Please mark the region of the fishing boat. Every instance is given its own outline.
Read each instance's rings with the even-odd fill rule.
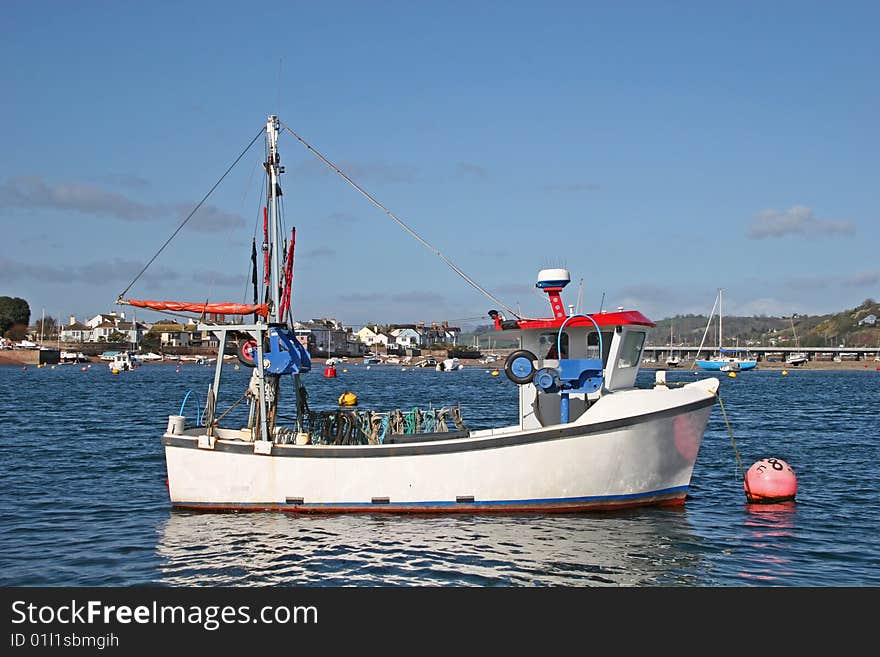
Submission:
[[[111,371],[128,371],[134,369],[142,364],[138,357],[134,352],[126,351],[122,351],[114,354],[108,364]]]
[[[231,344],[251,374],[245,390],[226,391],[219,357],[202,411],[194,417],[184,415],[186,396],[178,412],[168,415],[163,441],[170,501],[175,508],[313,513],[382,512],[454,513],[509,512],[566,512],[684,504],[710,413],[717,398],[719,380],[711,377],[671,387],[658,375],[655,386],[636,386],[646,335],[653,322],[636,310],[582,314],[567,314],[560,295],[571,279],[567,269],[540,270],[535,284],[549,299],[550,316],[536,319],[519,316],[442,256],[466,281],[494,301],[488,315],[500,337],[517,339],[518,347],[506,358],[503,371],[518,391],[510,425],[471,429],[460,405],[403,412],[390,409],[310,408],[304,380],[312,368],[310,352],[295,338],[291,294],[296,231],[282,239],[279,137],[282,123],[273,114],[264,126],[266,186],[263,279],[252,304],[153,301],[124,298],[131,285],[118,296],[117,303],[225,318],[223,322],[199,321],[199,329],[216,335],[221,355]],[[289,128],[283,127],[402,226],[401,221]],[[241,400],[247,400],[247,422],[229,420],[228,412]],[[254,315],[251,321],[227,322],[232,314]],[[252,248],[251,267],[256,272],[256,248]]]
[[[753,369],[758,365],[756,360],[739,356],[744,350],[737,348],[723,348],[723,324],[722,301],[722,289],[719,289],[716,299],[718,310],[718,346],[717,353],[707,359],[695,359],[695,365],[701,369],[708,371],[734,372]],[[707,324],[707,331],[713,317],[714,307]]]

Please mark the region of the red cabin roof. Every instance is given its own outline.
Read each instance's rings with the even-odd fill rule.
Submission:
[[[613,327],[620,325],[637,325],[651,327],[656,325],[639,311],[627,310],[614,312],[603,312],[590,315],[600,328]],[[500,316],[495,319],[495,328],[499,330],[520,330],[559,329],[569,317],[511,320],[501,321]],[[582,316],[574,316],[566,323],[566,328],[585,327],[594,328],[593,322]]]
[[[496,330],[521,330],[560,329],[567,320],[566,327],[584,327],[595,328],[593,321],[581,315],[567,316],[560,295],[564,285],[546,285],[541,288],[547,295],[554,316],[550,318],[534,319],[502,320],[500,314],[496,311],[490,311],[489,315],[494,319]],[[656,326],[653,322],[638,311],[629,311],[621,310],[616,312],[602,312],[590,315],[600,328],[624,325],[637,325],[651,327]]]

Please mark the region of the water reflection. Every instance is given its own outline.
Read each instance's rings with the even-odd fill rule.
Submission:
[[[159,529],[159,583],[171,585],[240,586],[244,585],[385,586],[634,586],[699,584],[705,573],[700,547],[684,510],[651,509],[610,515],[508,516],[294,516],[280,513],[216,514],[175,511]]]
[[[797,507],[794,501],[773,504],[746,504],[744,523],[749,549],[744,558],[744,569],[738,574],[741,578],[763,584],[785,585],[788,579],[796,574],[792,566],[792,561],[789,555],[789,540],[794,534]]]

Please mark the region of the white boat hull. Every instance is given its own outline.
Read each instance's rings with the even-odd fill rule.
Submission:
[[[715,396],[696,381],[689,390],[640,390],[627,400],[626,394],[611,395],[578,421],[524,432],[515,427],[478,432],[467,438],[404,444],[352,446],[272,445],[270,454],[255,454],[255,444],[234,440],[217,440],[208,448],[198,448],[201,433],[203,447],[208,447],[203,428],[164,436],[170,497],[174,507],[222,510],[268,510],[298,512],[460,512],[572,511],[683,503]]]

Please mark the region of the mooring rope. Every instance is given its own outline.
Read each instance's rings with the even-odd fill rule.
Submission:
[[[741,458],[735,441],[731,425],[728,418],[723,402],[719,393],[717,391],[715,395],[718,400],[722,413],[725,422],[727,427],[741,475],[744,483],[747,498],[750,502],[752,498],[752,494],[749,488]]]

